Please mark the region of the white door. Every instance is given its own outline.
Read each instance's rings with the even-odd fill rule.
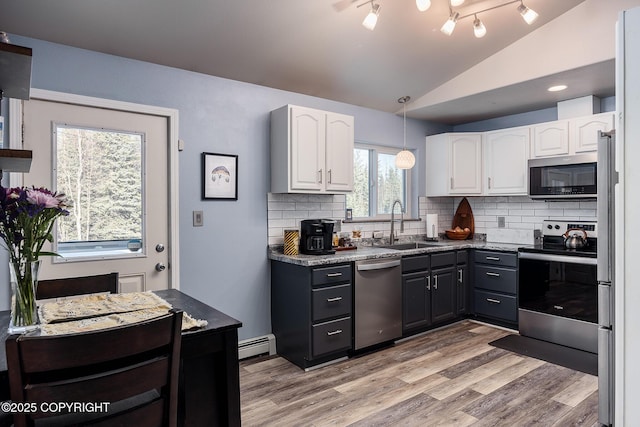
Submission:
[[[23,102],[23,148],[34,151],[30,172],[23,175],[23,185],[41,187],[63,192],[71,199],[70,215],[57,221],[52,248],[42,248],[59,253],[63,257],[43,257],[40,279],[47,279],[119,272],[121,292],[167,289],[173,286],[169,269],[171,258],[170,225],[169,168],[169,119],[165,116],[37,99]]]
[[[526,195],[528,191],[528,176],[529,142],[529,127],[517,128],[486,133],[483,149],[483,154],[485,161],[485,195]]]
[[[450,170],[450,194],[482,194],[482,135],[473,133],[450,134],[449,154]]]

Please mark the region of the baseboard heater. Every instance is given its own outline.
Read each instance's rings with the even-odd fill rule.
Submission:
[[[272,355],[276,354],[275,336],[272,334],[262,336],[243,340],[238,342],[238,354],[239,360],[263,354],[267,354]]]

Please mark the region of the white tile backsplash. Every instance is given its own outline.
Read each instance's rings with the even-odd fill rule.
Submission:
[[[525,196],[502,196],[498,197],[467,197],[474,215],[475,233],[485,234],[489,242],[533,244],[533,230],[541,229],[543,221],[549,219],[563,220],[574,219],[585,221],[595,221],[597,217],[596,201],[547,201],[533,200]],[[313,218],[330,218],[336,220],[344,219],[346,199],[344,195],[326,195],[282,194],[268,193],[268,244],[283,244],[284,229],[299,228],[301,220]],[[451,227],[455,212],[462,198],[458,197],[419,197],[418,210],[420,221],[406,221],[404,235],[426,235],[426,214],[438,214],[438,233],[442,233]],[[363,237],[371,237],[373,231],[382,231],[385,238],[389,233],[389,221],[384,222],[342,223],[340,229],[345,233],[359,228],[363,233]],[[498,217],[505,217],[505,228],[498,228]]]

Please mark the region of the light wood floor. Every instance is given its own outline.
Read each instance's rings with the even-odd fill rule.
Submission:
[[[243,426],[508,426],[597,426],[597,377],[517,354],[488,345],[492,341],[509,334],[503,330],[468,321],[464,321],[379,351],[306,372],[280,357],[268,356],[245,360],[240,362],[240,377]]]

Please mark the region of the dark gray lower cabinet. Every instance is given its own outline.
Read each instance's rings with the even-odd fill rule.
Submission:
[[[350,263],[332,265],[324,267],[307,267],[276,261],[271,261],[271,310],[272,330],[276,338],[277,353],[303,369],[347,355],[352,346],[352,269]]]
[[[432,325],[442,323],[456,318],[458,311],[457,293],[456,258],[455,252],[443,252],[430,255],[421,255],[406,257],[402,259],[403,276],[402,280],[403,294],[403,333],[407,335],[425,330]]]
[[[518,316],[517,293],[517,254],[512,252],[506,252],[483,250],[474,250],[474,309],[476,315],[490,321],[517,329]]]

